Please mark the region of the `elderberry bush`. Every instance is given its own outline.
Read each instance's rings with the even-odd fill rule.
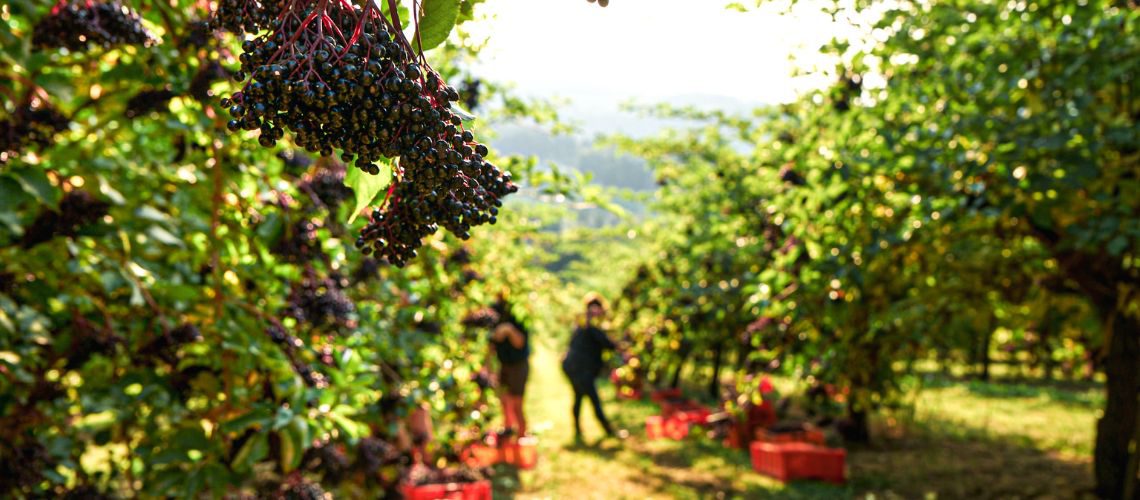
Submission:
[[[65,130],[70,126],[70,120],[47,102],[39,101],[34,104],[27,104],[19,106],[12,115],[0,121],[0,163],[4,163],[10,158],[31,147],[43,149],[52,145],[56,134]]]
[[[92,44],[107,48],[122,45],[139,45],[148,46],[153,44],[158,40],[144,26],[138,13],[123,5],[119,1],[61,0],[52,8],[49,14],[38,22],[33,29],[32,43],[36,48],[47,49],[63,48],[78,52],[87,50]]]
[[[328,156],[340,150],[342,160],[376,176],[381,170],[376,163],[385,158],[399,158],[392,191],[384,206],[375,212],[356,244],[366,254],[377,253],[399,267],[413,257],[423,238],[444,227],[461,238],[469,237],[469,228],[494,221],[501,198],[517,190],[509,176],[484,159],[489,150],[477,142],[451,108],[460,95],[418,57],[400,31],[370,1],[362,8],[339,2],[318,3],[290,0],[281,3],[281,12],[267,24],[270,32],[243,42],[239,78],[247,81],[241,90],[221,102],[230,112],[229,130],[259,130],[259,144],[272,148],[289,130],[295,143],[309,152]]]

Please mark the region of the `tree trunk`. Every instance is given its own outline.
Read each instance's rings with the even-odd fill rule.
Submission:
[[[848,409],[848,421],[840,431],[846,441],[864,444],[870,442],[869,417],[867,411],[855,409],[854,404],[849,402]]]
[[[715,401],[719,400],[720,394],[719,395],[720,382],[719,378],[721,369],[724,346],[724,343],[718,343],[714,350],[714,360],[713,371],[708,390],[710,398]]]
[[[981,365],[980,379],[984,381],[990,381],[990,376],[991,358],[990,353],[993,334],[992,321],[986,330],[981,343],[978,354]]]
[[[1043,373],[1042,378],[1045,380],[1052,380],[1055,367],[1055,362],[1052,354],[1051,343],[1055,326],[1055,315],[1051,308],[1040,328],[1037,349],[1038,352],[1037,356],[1042,365]]]
[[[680,387],[681,375],[687,356],[682,356],[678,361],[673,373],[671,382],[670,387],[675,389]]]
[[[1140,321],[1113,307],[1106,322],[1108,351],[1104,364],[1106,379],[1106,405],[1103,415],[1098,422],[1094,458],[1094,464],[1098,496],[1108,499],[1123,499],[1127,491],[1135,495],[1136,472],[1132,463],[1130,450],[1140,418]]]

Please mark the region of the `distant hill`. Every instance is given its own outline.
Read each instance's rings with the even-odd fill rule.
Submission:
[[[627,155],[621,155],[610,149],[597,148],[589,141],[578,137],[562,135],[552,135],[540,128],[521,125],[509,125],[497,128],[499,135],[492,142],[492,146],[502,154],[535,155],[542,162],[552,162],[563,168],[570,168],[593,175],[594,182],[600,185],[627,189],[635,191],[650,191],[656,188],[653,176],[643,159]]]

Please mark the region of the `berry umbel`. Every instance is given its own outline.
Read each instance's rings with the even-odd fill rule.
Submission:
[[[460,97],[457,91],[443,81],[399,29],[398,9],[390,9],[392,20],[372,0],[356,6],[347,0],[285,0],[271,13],[240,1],[241,13],[219,7],[216,22],[232,28],[239,21],[268,31],[242,43],[240,79],[245,81],[242,89],[221,102],[230,112],[229,130],[259,131],[259,144],[272,148],[289,132],[294,143],[312,153],[328,156],[340,151],[341,160],[375,176],[382,172],[377,162],[391,159],[391,188],[356,242],[363,253],[380,255],[399,267],[414,256],[423,238],[436,232],[440,225],[465,240],[472,226],[495,222],[501,198],[517,190],[509,175],[485,160],[489,149],[478,143],[451,106]]]

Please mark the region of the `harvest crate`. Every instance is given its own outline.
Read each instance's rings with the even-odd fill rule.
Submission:
[[[467,483],[432,484],[416,486],[411,484],[405,484],[402,489],[403,496],[407,500],[492,500],[492,489],[490,481],[484,480]]]
[[[846,450],[823,447],[805,443],[768,443],[757,441],[750,445],[753,468],[758,472],[785,482],[798,479],[812,479],[837,483],[844,483]]]
[[[651,392],[651,398],[652,401],[660,404],[670,400],[682,398],[682,394],[680,389],[661,389]]]
[[[519,438],[517,441],[501,445],[499,449],[502,463],[513,465],[519,468],[528,470],[535,467],[538,459],[537,442],[536,438],[527,436]]]
[[[538,458],[537,439],[529,436],[520,438],[516,441],[496,444],[476,443],[465,448],[461,454],[462,461],[470,467],[488,467],[500,463],[510,464],[522,469],[531,469],[536,466]]]
[[[672,418],[683,421],[687,423],[699,425],[704,425],[707,421],[712,412],[709,408],[694,404],[672,409],[672,411],[667,412]]]
[[[786,432],[774,432],[764,429],[757,429],[755,435],[756,441],[771,443],[787,443],[798,442],[824,446],[826,441],[824,433],[815,429],[807,429],[798,431]]]
[[[646,421],[646,435],[649,440],[664,438],[679,440],[684,439],[689,433],[689,423],[684,420],[670,417],[656,416],[649,416]]]
[[[499,462],[501,457],[501,452],[497,447],[481,443],[476,443],[468,446],[461,452],[461,459],[467,466],[479,468],[489,467]]]
[[[646,435],[647,439],[652,440],[659,439],[664,437],[664,418],[660,416],[651,416],[646,418]]]

